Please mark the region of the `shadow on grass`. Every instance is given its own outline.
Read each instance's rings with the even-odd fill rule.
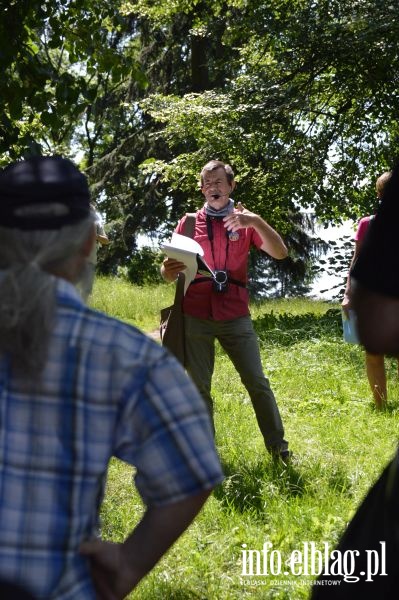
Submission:
[[[353,483],[349,475],[341,465],[335,463],[326,469],[322,463],[317,462],[306,469],[306,475],[294,462],[286,466],[279,462],[275,462],[266,458],[253,465],[238,465],[222,460],[222,465],[226,480],[214,492],[215,497],[225,509],[233,510],[242,514],[249,512],[253,515],[263,516],[271,500],[277,496],[288,501],[294,497],[317,496],[319,492],[319,485],[327,486],[333,494],[353,496]]]
[[[393,400],[389,399],[388,400],[387,406],[384,408],[384,412],[390,415],[398,413],[399,409],[399,403],[397,399]],[[378,411],[379,413],[382,411]]]
[[[327,484],[331,491],[338,494],[344,494],[348,497],[353,497],[353,485],[350,479],[350,477],[345,470],[345,469],[340,466],[335,466],[326,476],[327,480]]]
[[[386,414],[390,415],[395,414],[398,412],[399,408],[399,401],[397,397],[393,398],[391,394],[388,398],[387,404],[385,405],[383,409],[381,409],[377,408],[374,402],[370,400],[370,406],[371,410],[377,414],[382,415]]]
[[[300,341],[304,341],[314,339],[337,337],[342,338],[342,319],[340,309],[336,308],[328,309],[323,315],[318,315],[314,313],[308,313],[296,315],[286,313],[276,314],[273,311],[253,320],[255,329],[260,339],[264,339],[269,344],[276,344],[284,346],[288,346]]]
[[[178,582],[174,581],[170,583],[165,582],[159,583],[156,591],[153,590],[149,593],[145,593],[141,596],[132,595],[132,598],[139,598],[151,600],[206,600],[206,595],[191,588],[185,589],[179,586]]]
[[[241,513],[252,512],[263,514],[266,508],[271,494],[288,497],[302,496],[306,492],[307,484],[301,472],[292,464],[286,466],[280,462],[268,461],[266,459],[253,465],[237,467],[230,463],[221,461],[226,478],[223,484],[214,491],[215,498],[220,501],[223,506]]]

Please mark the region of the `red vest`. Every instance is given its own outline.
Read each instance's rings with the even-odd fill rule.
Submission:
[[[197,214],[194,238],[204,250],[204,260],[212,270],[226,270],[231,278],[246,284],[247,280],[247,273],[248,255],[252,245],[259,249],[262,245],[262,240],[258,233],[252,228],[244,228],[229,236],[222,219],[211,218],[213,241],[209,239],[205,209],[203,207]],[[183,304],[183,309],[186,314],[202,319],[225,320],[230,320],[249,314],[248,302],[249,298],[247,289],[229,282],[227,292],[217,292],[213,289],[212,280],[203,282],[191,284],[186,293]],[[179,221],[175,231],[182,235],[186,216]]]

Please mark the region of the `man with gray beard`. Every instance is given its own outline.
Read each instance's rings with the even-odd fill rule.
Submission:
[[[223,477],[214,445],[210,418],[198,393],[178,362],[166,351],[135,328],[86,307],[75,287],[81,278],[96,236],[87,181],[71,161],[58,157],[36,157],[10,165],[0,173],[0,576],[4,590],[17,583],[35,598],[65,600],[121,600],[137,585],[193,520],[213,488]],[[104,542],[99,536],[99,513],[109,461],[112,455],[135,467],[135,484],[147,508],[142,519],[123,543]]]

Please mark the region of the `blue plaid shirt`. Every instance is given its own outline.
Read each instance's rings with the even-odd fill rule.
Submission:
[[[87,559],[79,555],[79,544],[97,531],[99,509],[103,495],[108,462],[112,455],[136,467],[135,484],[146,505],[159,506],[178,501],[215,485],[223,479],[205,406],[189,379],[177,362],[156,343],[134,328],[86,307],[72,285],[61,279],[57,281],[57,310],[46,366],[35,384],[13,373],[6,356],[0,363],[0,576],[24,585],[39,598],[63,600],[95,600],[95,595],[88,571]]]

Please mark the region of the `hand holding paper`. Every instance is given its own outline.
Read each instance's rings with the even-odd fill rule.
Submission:
[[[198,272],[198,266],[200,265],[201,270],[204,274],[208,273],[212,276],[212,271],[201,257],[203,256],[204,252],[200,245],[194,240],[186,236],[174,233],[170,242],[162,244],[161,248],[168,257],[186,265],[186,267],[183,272],[185,273],[185,287],[184,292],[186,292],[187,288]]]

